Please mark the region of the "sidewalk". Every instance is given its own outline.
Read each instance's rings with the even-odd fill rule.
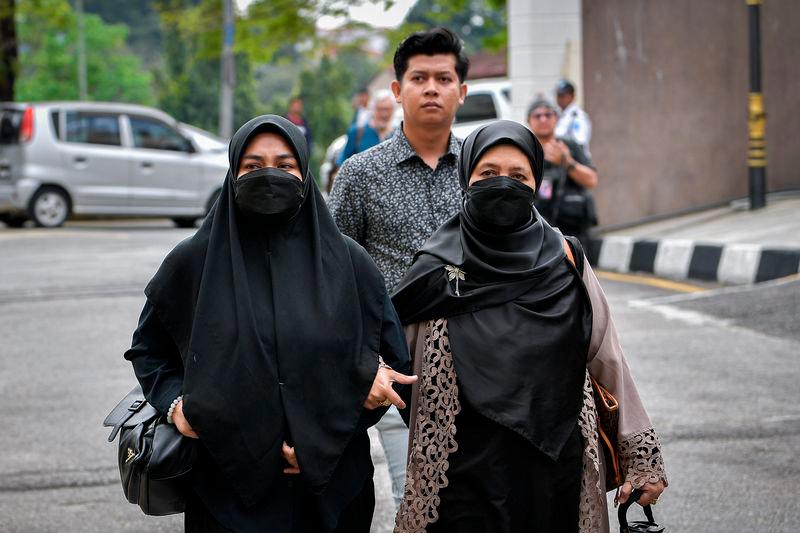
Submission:
[[[604,232],[596,237],[590,261],[600,269],[621,272],[649,272],[666,278],[708,280],[728,284],[747,284],[780,278],[800,272],[800,193],[793,194],[769,195],[766,208],[755,211],[747,210],[747,202],[735,202],[730,205],[614,231]]]

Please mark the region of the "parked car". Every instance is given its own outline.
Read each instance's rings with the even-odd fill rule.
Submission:
[[[457,137],[464,139],[475,129],[494,120],[501,119],[511,120],[512,115],[511,96],[511,83],[506,79],[496,78],[467,82],[468,91],[464,102],[457,111],[452,130]]]
[[[331,178],[332,171],[337,170],[336,162],[340,153],[345,147],[347,140],[347,134],[340,136],[333,140],[326,150],[324,158],[320,168],[319,181],[321,190],[326,197],[332,185]]]
[[[178,129],[184,136],[188,137],[200,152],[227,152],[229,141],[212,133],[192,125],[181,122],[178,122]]]
[[[179,123],[162,111],[138,105],[90,102],[48,102],[44,103],[0,103],[0,219],[10,226],[19,226],[28,218],[41,227],[59,227],[72,215],[131,216],[170,217],[179,227],[189,227],[206,214],[218,195],[228,168],[224,141],[207,132]]]

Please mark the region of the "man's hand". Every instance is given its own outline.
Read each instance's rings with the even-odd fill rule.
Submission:
[[[172,419],[176,427],[181,434],[188,437],[196,439],[199,438],[197,434],[193,429],[185,417],[182,410],[183,400],[180,400],[177,404],[173,413]]]
[[[295,475],[300,473],[300,469],[295,452],[294,447],[290,447],[286,442],[283,442],[281,453],[283,458],[289,463],[290,467],[284,468],[283,472],[286,474],[295,474]]]
[[[384,402],[389,401],[400,409],[404,409],[406,405],[392,387],[393,382],[404,384],[412,384],[417,381],[417,376],[409,376],[396,372],[390,368],[380,367],[379,368],[369,393],[363,405],[369,409],[375,409],[382,406],[387,406]]]

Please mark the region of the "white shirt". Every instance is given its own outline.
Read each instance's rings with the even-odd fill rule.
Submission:
[[[567,138],[572,139],[588,152],[591,138],[592,129],[591,122],[587,114],[573,101],[562,113],[556,126],[555,135],[560,138]]]

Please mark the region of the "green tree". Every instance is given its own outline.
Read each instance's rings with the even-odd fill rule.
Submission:
[[[129,29],[127,43],[130,49],[142,58],[148,68],[158,62],[162,46],[159,16],[153,5],[154,0],[130,0],[120,1],[98,0],[83,0],[85,12],[98,15],[108,24],[125,24]]]
[[[176,118],[211,131],[217,131],[219,109],[222,2],[218,0],[161,0],[154,5],[160,15],[163,47],[162,64],[156,72],[156,88],[160,106]],[[234,88],[234,124],[236,128],[261,111],[256,95],[256,85],[250,58],[246,53],[236,52],[236,82]]]
[[[349,125],[352,114],[348,96],[352,89],[353,81],[348,70],[339,62],[332,61],[327,57],[323,57],[316,68],[306,69],[300,74],[299,83],[299,95],[303,98],[306,117],[312,129],[315,138],[312,154],[312,169],[317,169],[324,155],[325,150],[332,140],[346,132]]]
[[[15,0],[0,0],[0,101],[6,101],[13,100],[15,80],[17,67],[17,42],[15,22]]]
[[[78,99],[77,62],[77,17],[66,0],[29,0],[17,6],[17,26],[19,45],[19,68],[14,95],[17,100],[33,101],[57,99]],[[127,27],[123,25],[107,25],[97,15],[85,14],[85,28],[88,92],[90,100],[99,100],[154,104],[154,96],[151,86],[152,76],[142,69],[141,60],[126,48]]]
[[[506,0],[430,0],[425,2],[417,2],[407,15],[403,23],[389,33],[390,46],[386,54],[393,54],[396,45],[411,33],[435,26],[445,26],[456,32],[464,41],[467,54],[473,54],[480,51],[496,52],[507,47],[507,19]]]

